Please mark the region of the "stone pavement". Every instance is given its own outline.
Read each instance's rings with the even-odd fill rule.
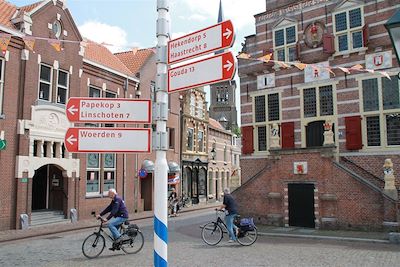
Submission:
[[[304,228],[290,227],[280,227],[261,225],[257,225],[257,228],[260,235],[282,237],[304,238],[323,239],[329,239],[347,241],[373,242],[378,243],[389,243],[389,233],[383,232],[348,231],[340,230],[321,230]],[[91,219],[81,220],[74,224],[70,223],[65,223],[51,224],[33,227],[25,230],[12,230],[0,231],[0,243],[3,242],[27,238],[53,234],[58,233],[78,230],[82,229],[91,228],[98,226],[98,221],[92,218]],[[211,204],[200,204],[187,207],[181,210],[180,213],[206,209],[213,209],[221,204],[219,203],[213,203]],[[141,219],[152,218],[154,213],[150,211],[145,212],[136,213],[131,216],[133,221]]]

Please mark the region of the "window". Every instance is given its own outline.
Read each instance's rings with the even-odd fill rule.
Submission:
[[[265,95],[260,95],[262,96],[256,96],[255,99],[255,122],[265,122],[266,120],[265,100]]]
[[[262,126],[257,128],[258,130],[258,151],[266,151],[267,149],[266,137],[267,138],[266,126]]]
[[[289,26],[284,28],[276,29],[275,28],[273,36],[274,38],[274,49],[275,53],[274,58],[281,61],[296,61],[296,50],[297,34],[297,30],[295,25],[292,26]]]
[[[275,94],[269,94],[268,97],[268,120],[270,121],[274,121],[279,120],[279,94],[277,93],[273,93]]]
[[[0,119],[3,112],[3,104],[4,86],[4,60],[0,59]]]
[[[361,7],[353,9],[334,14],[334,29],[336,38],[335,39],[337,51],[341,52],[346,51],[351,51],[363,47],[363,12]]]
[[[175,147],[175,130],[174,128],[170,128],[168,129],[169,137],[169,149],[174,149]]]
[[[69,77],[69,73],[61,70],[58,71],[57,88],[57,103],[66,104],[66,102],[68,97]]]
[[[362,105],[361,111],[362,109],[364,117],[363,121],[365,121],[363,126],[365,134],[364,135],[364,143],[373,148],[391,146],[400,146],[400,90],[399,81],[396,76],[391,76],[391,80],[384,77],[366,79],[361,81]]]
[[[45,65],[40,65],[40,73],[39,92],[39,99],[50,101],[51,99],[52,72],[52,68]]]
[[[52,30],[54,34],[57,37],[55,38],[59,38],[61,34],[62,30],[62,28],[61,24],[57,19],[52,25]]]
[[[116,166],[115,162],[116,154],[112,153],[113,154],[108,153],[104,155],[104,178],[104,183],[103,192],[107,192],[110,188],[115,188],[115,178]]]
[[[333,90],[331,84],[326,86],[322,86],[318,88],[307,88],[303,90],[303,104],[304,114],[303,112],[305,118],[311,117],[326,116],[334,114],[333,97]]]
[[[204,135],[203,131],[199,131],[198,134],[198,147],[199,145],[198,150],[200,152],[204,152]]]
[[[187,132],[187,150],[192,151],[193,151],[193,136],[194,130],[193,128],[189,128]]]
[[[200,118],[204,118],[203,105],[203,100],[201,99],[200,98],[197,102],[197,116]]]
[[[224,148],[224,162],[227,162],[227,146],[225,143]]]
[[[195,116],[196,114],[195,115],[196,111],[196,98],[195,94],[192,93],[190,99],[190,114],[191,116]]]
[[[217,103],[222,104],[228,104],[229,98],[228,87],[226,86],[220,86],[222,87],[217,87],[216,95],[216,99]]]
[[[101,94],[101,90],[90,86],[89,89],[89,97],[93,97],[96,98],[100,97]]]
[[[89,194],[94,194],[92,193],[99,194],[100,192],[99,184],[100,174],[100,158],[98,153],[90,153],[88,154],[87,155],[87,174],[86,193]]]

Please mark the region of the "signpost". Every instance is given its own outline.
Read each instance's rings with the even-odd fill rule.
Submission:
[[[4,140],[0,139],[0,150],[5,150],[6,146],[6,140]]]
[[[169,69],[168,74],[168,92],[172,92],[176,91],[189,89],[203,85],[207,85],[224,81],[231,80],[234,75],[236,70],[234,57],[230,51],[225,53],[221,54],[191,63],[181,66]]]
[[[109,152],[116,153],[151,153],[151,129],[147,128],[111,128],[69,128],[65,136],[64,144],[69,152],[78,153],[91,153],[89,152],[105,153]]]
[[[234,29],[231,21],[228,20],[209,27],[189,34],[170,41],[168,43],[168,64],[176,63],[191,58],[227,48],[232,46],[234,42],[235,36]]]
[[[67,118],[71,122],[91,122],[95,123],[99,122],[122,123],[151,123],[151,101],[147,100],[114,98],[115,99],[107,98],[95,98],[73,97],[68,100],[66,107]]]

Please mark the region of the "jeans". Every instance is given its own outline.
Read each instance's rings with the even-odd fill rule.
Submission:
[[[229,234],[231,240],[237,240],[236,235],[233,230],[237,228],[234,224],[233,222],[235,217],[238,215],[236,214],[230,214],[225,216],[225,220]]]
[[[119,217],[113,217],[108,223],[108,227],[115,241],[117,239],[122,235],[119,232],[117,228],[118,227],[127,220],[127,218]]]

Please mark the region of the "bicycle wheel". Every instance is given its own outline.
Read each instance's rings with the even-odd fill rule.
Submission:
[[[85,257],[90,258],[90,259],[98,257],[101,254],[105,247],[105,238],[100,234],[92,233],[94,234],[89,235],[84,241],[82,245],[82,251]]]
[[[133,254],[139,252],[142,248],[144,244],[144,239],[143,234],[139,231],[138,231],[136,236],[134,237],[132,237],[128,240],[123,242],[121,246],[121,249],[127,254]]]
[[[212,246],[217,245],[221,240],[223,236],[222,228],[216,223],[212,222],[210,222],[203,227],[202,232],[202,238],[205,243]]]
[[[243,233],[243,232],[238,235],[237,239],[238,243],[239,243],[244,246],[249,246],[253,244],[257,239],[258,235],[257,229],[255,226],[253,230],[251,230],[247,231]]]

